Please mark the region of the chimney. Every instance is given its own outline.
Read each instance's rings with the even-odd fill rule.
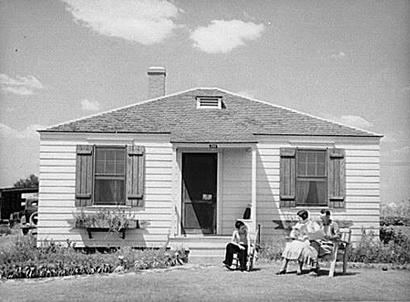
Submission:
[[[166,72],[165,67],[150,67],[147,72],[148,76],[148,82],[149,80],[148,86],[148,98],[150,99],[160,97],[165,95],[165,82]]]

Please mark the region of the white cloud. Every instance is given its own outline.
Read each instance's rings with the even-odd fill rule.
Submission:
[[[140,43],[144,45],[149,45],[161,42],[170,35],[179,26],[172,20],[177,17],[180,10],[171,2],[160,0],[103,0],[99,1],[95,0],[61,0],[67,4],[67,9],[73,16],[74,20],[98,33],[103,35],[122,38],[126,40]]]
[[[210,25],[203,27],[199,27],[192,32],[191,38],[194,42],[194,46],[207,53],[227,53],[237,47],[244,45],[246,41],[254,40],[260,37],[265,28],[264,24],[256,24],[252,22],[244,22],[240,20],[233,20],[229,21],[219,20],[213,20]]]
[[[331,57],[331,58],[336,59],[341,59],[347,56],[346,55],[344,52],[340,52],[336,54],[332,54]]]
[[[16,78],[11,77],[6,74],[0,74],[0,86],[3,91],[18,95],[30,95],[34,94],[36,90],[42,89],[44,88],[40,81],[35,77],[31,75],[25,77],[23,76],[16,76]]]
[[[100,109],[100,103],[97,101],[90,101],[86,99],[85,99],[81,101],[81,106],[82,110],[87,111],[99,111]]]
[[[37,130],[42,129],[46,128],[45,127],[41,125],[35,124],[27,126],[26,128],[22,130],[18,130],[10,127],[4,124],[0,123],[0,137],[6,138],[27,139],[38,139],[39,137]]]
[[[367,129],[371,128],[373,125],[373,124],[362,117],[361,116],[353,115],[344,115],[337,119],[339,121],[344,124],[351,126],[360,128]]]

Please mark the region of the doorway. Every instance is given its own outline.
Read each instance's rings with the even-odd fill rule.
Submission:
[[[182,232],[186,234],[216,234],[217,184],[217,153],[182,153],[182,212],[183,216],[182,223]]]

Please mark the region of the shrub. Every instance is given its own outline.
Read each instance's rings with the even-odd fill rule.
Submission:
[[[76,249],[68,240],[66,245],[55,244],[51,241],[46,243],[40,248],[35,248],[35,242],[33,237],[29,236],[24,236],[16,239],[0,249],[0,277],[8,279],[15,278],[30,278],[60,276],[102,273],[111,273],[115,271],[136,270],[142,269],[161,268],[174,265],[178,263],[182,264],[181,259],[181,252],[177,251],[176,253],[169,252],[164,249],[154,250],[150,249],[142,250],[134,250],[130,248],[122,248],[110,253],[103,253],[97,252],[89,254],[85,251]]]
[[[403,234],[400,235],[393,233],[390,239],[386,239],[386,244],[381,240],[372,232],[366,233],[363,229],[361,240],[357,246],[352,249],[351,253],[349,253],[349,260],[354,262],[377,263],[375,262],[401,264],[410,263],[410,239]]]
[[[381,218],[380,222],[381,226],[400,225],[410,226],[410,198],[409,200],[396,203],[383,204],[381,207]]]

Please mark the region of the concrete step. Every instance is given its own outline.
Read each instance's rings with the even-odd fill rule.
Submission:
[[[224,258],[225,254],[225,248],[227,243],[231,241],[231,236],[191,236],[183,236],[172,238],[170,238],[169,245],[172,249],[178,249],[182,248],[190,250],[189,259],[190,262],[200,264],[206,263],[217,264],[221,264]]]

